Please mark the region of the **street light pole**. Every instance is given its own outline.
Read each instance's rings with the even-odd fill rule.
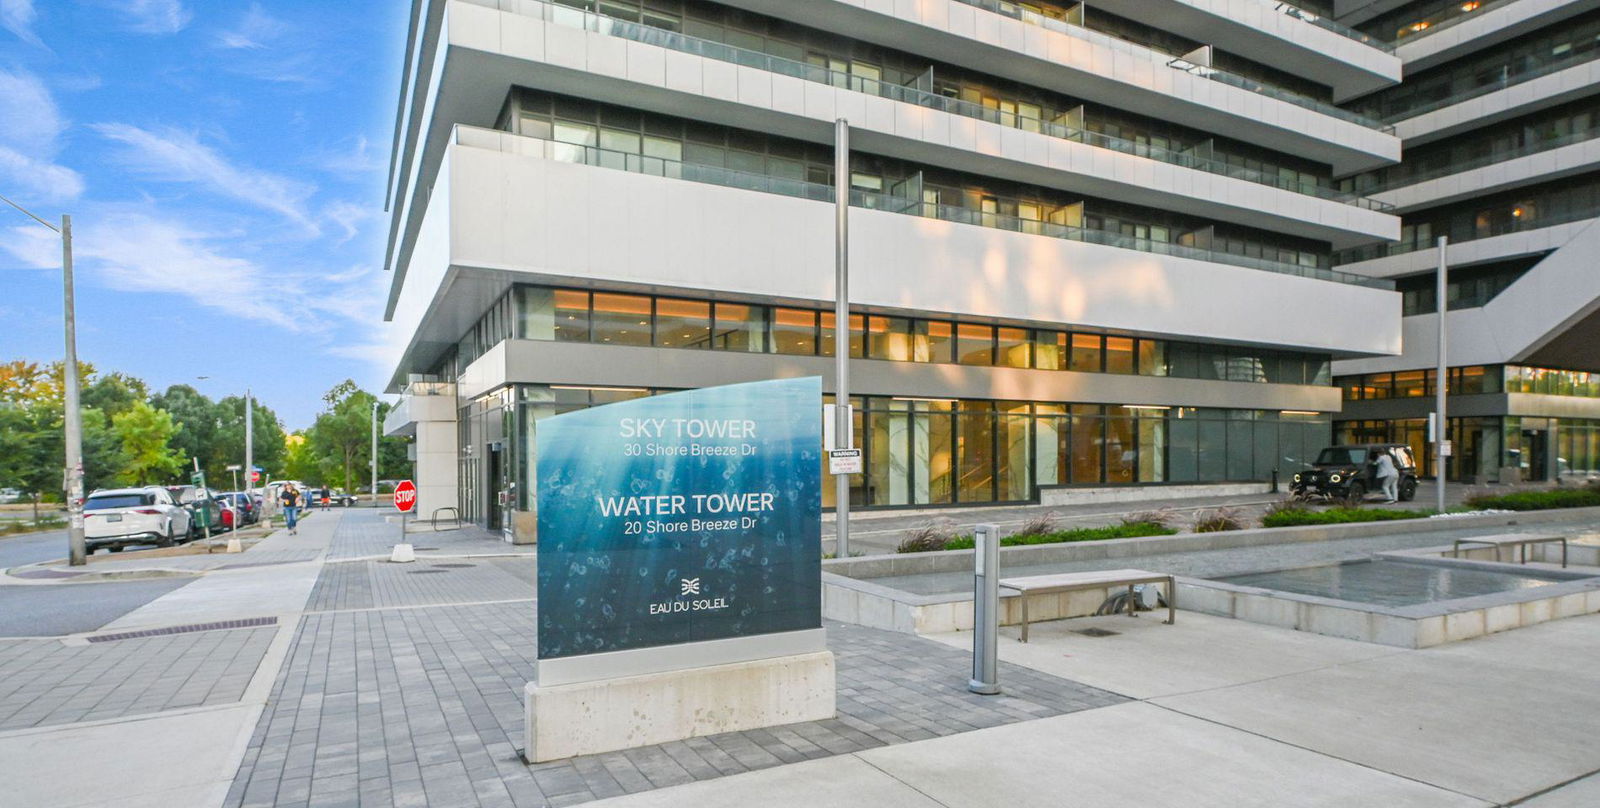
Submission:
[[[1446,411],[1447,403],[1447,277],[1448,269],[1447,258],[1448,236],[1440,236],[1437,241],[1438,251],[1438,267],[1436,281],[1437,338],[1437,362],[1435,383],[1436,405],[1434,448],[1436,488],[1436,510],[1442,514],[1445,509],[1445,486],[1448,457],[1445,448],[1448,444],[1448,435]]]
[[[84,494],[84,472],[82,460],[82,430],[80,406],[80,390],[75,333],[75,307],[71,226],[70,216],[63,213],[59,227],[48,222],[7,198],[0,196],[0,200],[42,225],[61,235],[63,256],[65,354],[63,371],[64,391],[64,489],[68,513],[69,564],[74,567],[86,564],[86,551],[82,502]]]
[[[850,198],[849,127],[847,119],[836,119],[835,134],[836,266],[835,335],[836,380],[835,405],[835,448],[855,448],[849,438],[853,423],[848,387],[850,343],[848,289],[848,210]],[[835,558],[849,558],[849,538],[850,474],[836,474],[836,537]]]
[[[378,454],[378,440],[377,417],[380,402],[373,400],[371,412],[371,463],[370,467],[371,481],[369,493],[375,508],[377,504]]]

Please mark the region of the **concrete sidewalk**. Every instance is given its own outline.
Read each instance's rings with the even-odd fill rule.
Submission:
[[[91,634],[52,639],[0,641],[0,782],[5,784],[0,804],[46,808],[217,807],[225,796],[290,645],[325,554],[342,521],[338,513],[304,521],[298,536],[279,531],[241,555],[188,557],[230,560],[238,569],[215,570],[127,612]],[[65,608],[82,587],[115,587],[129,584],[62,584],[32,588],[58,592]],[[248,622],[245,626],[221,631],[228,621]]]

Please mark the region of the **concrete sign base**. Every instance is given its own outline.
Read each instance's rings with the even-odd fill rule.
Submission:
[[[742,662],[552,686],[530,682],[525,689],[525,759],[534,763],[657,744],[699,736],[832,718],[835,714],[836,683],[834,657],[828,650]]]

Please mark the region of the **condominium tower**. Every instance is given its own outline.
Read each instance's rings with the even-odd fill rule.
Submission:
[[[1343,403],[1334,365],[1363,373],[1411,359],[1396,281],[1409,254],[1358,262],[1353,257],[1412,233],[1410,190],[1366,190],[1397,170],[1411,130],[1381,120],[1410,60],[1382,38],[1273,0],[1103,0],[1089,3],[971,0],[414,0],[391,165],[388,316],[409,338],[390,390],[406,394],[385,429],[414,436],[421,512],[447,506],[518,541],[531,539],[533,437],[543,416],[664,391],[813,374],[831,390],[835,350],[849,351],[856,440],[866,458],[851,495],[860,507],[924,507],[1030,501],[1053,489],[1267,480],[1296,469],[1332,439]],[[850,194],[850,321],[845,345],[835,343],[833,195],[842,185]],[[850,124],[850,176],[833,175],[835,120]]]
[[[1343,439],[1408,441],[1431,475],[1435,470],[1426,425],[1434,404],[1438,311],[1435,288],[1440,237],[1447,238],[1446,346],[1449,437],[1456,448],[1446,467],[1448,476],[1468,483],[1587,479],[1600,472],[1600,227],[1600,60],[1600,3],[1593,0],[1505,0],[1476,2],[1348,3],[1361,9],[1340,18],[1376,39],[1391,41],[1404,70],[1404,82],[1344,102],[1350,111],[1385,121],[1403,142],[1403,162],[1341,177],[1338,188],[1388,203],[1402,218],[1401,239],[1335,251],[1337,270],[1395,282],[1403,296],[1403,355],[1336,360],[1334,373],[1345,398],[1335,429]]]

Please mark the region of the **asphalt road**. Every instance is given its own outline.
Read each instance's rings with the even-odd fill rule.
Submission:
[[[194,580],[189,578],[100,583],[40,585],[33,586],[15,585],[0,586],[0,637],[56,636],[95,630],[145,604]]]
[[[0,569],[63,558],[67,556],[66,530],[51,531],[0,538]]]

